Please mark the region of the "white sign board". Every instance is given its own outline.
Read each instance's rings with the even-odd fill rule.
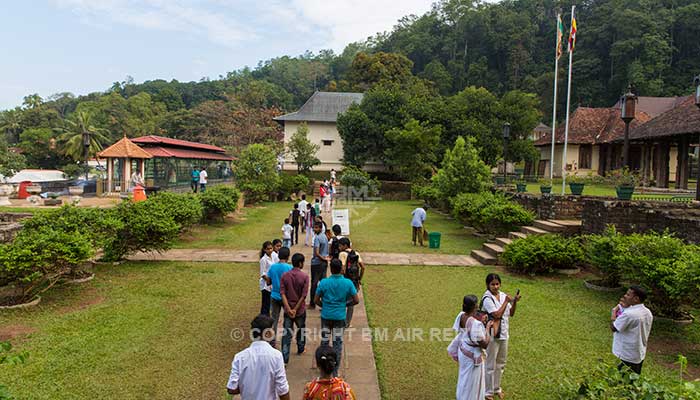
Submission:
[[[332,225],[338,224],[341,228],[341,235],[350,235],[349,210],[347,209],[332,209]]]

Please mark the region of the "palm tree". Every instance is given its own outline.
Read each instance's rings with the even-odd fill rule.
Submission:
[[[23,105],[24,105],[28,108],[36,108],[42,105],[43,103],[43,99],[36,93],[34,94],[28,95],[24,97]]]
[[[17,143],[19,140],[19,133],[22,129],[22,110],[18,107],[12,110],[7,110],[0,113],[0,130],[4,130],[8,137],[8,141],[12,143]]]
[[[85,168],[87,168],[87,158],[94,156],[103,149],[103,145],[108,143],[109,139],[105,135],[109,133],[106,129],[93,126],[91,122],[92,115],[84,111],[79,111],[73,114],[73,118],[64,120],[65,126],[60,129],[61,134],[58,139],[63,147],[62,153],[76,160],[85,162]],[[87,147],[87,153],[83,141],[86,134],[89,138],[89,144]]]

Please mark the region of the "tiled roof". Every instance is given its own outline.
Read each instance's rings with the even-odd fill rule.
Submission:
[[[298,111],[273,118],[277,121],[305,121],[328,122],[336,122],[338,114],[346,111],[354,103],[360,103],[363,97],[363,93],[331,92],[315,92]]]
[[[212,151],[221,152],[225,152],[225,149],[212,145],[205,144],[194,142],[170,138],[152,135],[149,135],[131,139],[132,142],[140,144],[161,144],[173,146],[187,147],[192,148]]]
[[[624,131],[625,125],[620,116],[620,109],[615,107],[607,108],[578,107],[571,116],[569,123],[569,128],[568,143],[573,144],[594,144],[610,142],[624,136]],[[651,119],[649,115],[637,109],[636,118],[630,123],[630,131],[636,127],[645,123]],[[564,144],[565,127],[563,123],[556,128],[556,144]],[[551,131],[535,142],[535,146],[542,146],[551,145]]]
[[[700,110],[694,103],[693,96],[684,98],[682,102],[672,109],[641,126],[630,131],[630,139],[643,139],[669,136],[700,133]]]
[[[143,149],[124,136],[123,138],[98,154],[99,157],[104,158],[125,158],[148,159],[153,157]]]
[[[551,127],[548,126],[543,123],[540,122],[534,129],[535,132],[551,132]]]
[[[211,160],[230,161],[234,159],[226,154],[221,153],[184,149],[158,146],[150,147],[151,146],[142,148],[153,157],[166,158],[179,158],[202,159]]]
[[[651,97],[639,96],[637,99],[636,110],[643,112],[650,116],[652,119],[676,107],[684,101],[688,97]],[[619,101],[612,107],[620,109],[620,103]]]

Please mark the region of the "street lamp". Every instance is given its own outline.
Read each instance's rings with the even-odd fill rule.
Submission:
[[[696,196],[695,200],[700,202],[700,136],[699,134],[698,149],[698,167],[696,185]],[[696,106],[700,109],[700,74],[694,78],[695,91],[694,100]]]
[[[506,121],[503,125],[502,131],[504,142],[504,149],[503,153],[504,165],[504,185],[506,184],[507,178],[507,157],[508,143],[510,136],[511,125],[507,122]]]
[[[623,167],[629,167],[629,126],[631,122],[635,117],[635,112],[637,97],[632,91],[632,87],[631,83],[628,87],[628,91],[620,98],[621,106],[621,118],[625,123],[624,145],[623,150]]]
[[[88,163],[89,154],[90,140],[90,132],[86,131],[83,131],[82,136],[82,143],[83,143],[85,166],[84,164],[85,172],[85,179],[87,183],[89,170]]]

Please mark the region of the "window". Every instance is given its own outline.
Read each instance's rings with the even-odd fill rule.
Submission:
[[[578,169],[590,169],[591,167],[592,149],[592,145],[580,145],[579,150],[579,158]]]
[[[332,140],[322,140],[323,145],[326,146],[330,146],[332,145],[334,141]]]

